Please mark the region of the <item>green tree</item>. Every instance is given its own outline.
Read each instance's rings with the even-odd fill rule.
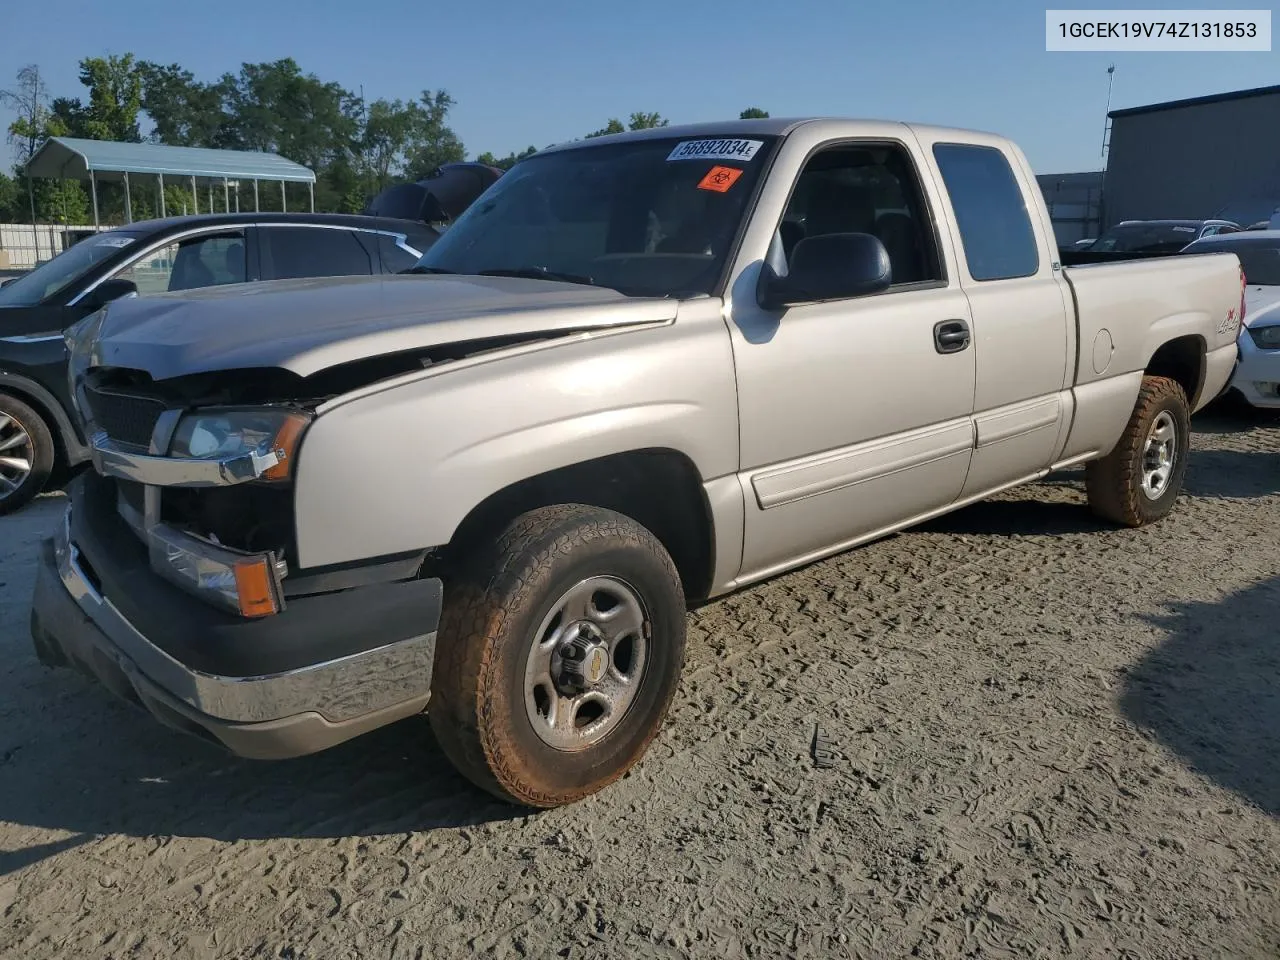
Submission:
[[[627,128],[632,131],[662,127],[668,126],[669,121],[656,112],[648,113],[632,112]]]
[[[508,170],[518,162],[538,152],[536,147],[531,145],[519,153],[511,153],[500,159],[490,152],[482,153],[476,158],[476,162],[499,168],[503,170]]]
[[[83,113],[84,134],[92,139],[116,141],[136,142],[140,140],[138,116],[142,108],[143,77],[133,53],[120,56],[92,57],[80,60],[80,81],[89,89],[89,102]]]
[[[359,103],[356,97],[336,83],[321,81],[315,74],[305,74],[291,57],[272,62],[242,65],[239,75],[226,74],[219,82],[228,121],[218,138],[220,147],[274,152],[319,171],[335,158],[350,152],[357,138],[359,123]]]
[[[0,91],[0,102],[9,107],[16,115],[8,130],[8,142],[14,151],[18,168],[25,166],[40,145],[47,137],[61,135],[67,132],[54,117],[44,80],[37,65],[31,64],[20,69],[16,75],[17,85],[13,89]]]
[[[661,127],[667,126],[669,121],[656,112],[632,112],[626,126],[617,118],[611,118],[604,127],[586,135],[586,138],[590,138],[615,134],[631,131]]]
[[[417,104],[420,114],[404,175],[412,181],[426,176],[443,164],[465,160],[466,152],[462,141],[447,124],[448,112],[456,103],[445,90],[432,91],[424,89]]]
[[[218,143],[227,121],[223,106],[223,88],[217,83],[204,83],[196,80],[193,74],[176,64],[165,65],[144,61],[137,66],[142,82],[142,108],[153,123],[152,141],[171,145],[212,147]]]
[[[38,221],[65,224],[84,224],[93,222],[90,198],[82,185],[77,181],[36,179],[32,185]]]
[[[344,213],[360,213],[375,192],[371,187],[372,181],[366,170],[362,171],[349,157],[339,157],[318,174],[316,188],[316,209]]]
[[[149,120],[148,139],[159,143],[274,152],[316,171],[316,209],[360,210],[372,195],[400,178],[421,178],[443,164],[465,159],[463,143],[447,122],[455,100],[444,90],[424,90],[415,100],[379,99],[368,106],[340,85],[304,72],[293,59],[241,64],[239,70],[206,82],[177,64],[137,60],[133,54],[83,58],[79,73],[88,95],[50,100],[37,66],[21,70],[18,87],[3,97],[17,117],[8,134],[21,164],[52,134],[137,142]],[[38,209],[50,218],[72,219],[88,209],[88,193],[78,184],[40,184],[35,191]],[[123,189],[117,184],[98,183],[98,208],[104,223],[125,217]],[[181,184],[166,189],[166,213],[209,207],[206,189],[196,199]],[[160,208],[156,191],[134,181],[132,193],[134,216],[157,215]],[[260,188],[261,210],[281,209],[280,187],[263,183]],[[289,210],[306,208],[306,187],[289,186]],[[534,151],[533,147],[495,162],[506,167]],[[241,192],[241,206],[253,210],[252,193]],[[21,204],[27,195],[25,179],[15,183]],[[226,206],[221,191],[215,190],[214,209]]]
[[[77,98],[60,97],[53,100],[51,106],[51,126],[57,126],[58,133],[51,135],[88,138],[87,125],[87,109]]]
[[[20,196],[17,181],[0,171],[0,222],[13,221],[24,219],[22,207],[25,201]]]
[[[769,118],[770,114],[766,111],[757,107],[749,107],[740,113],[739,118],[744,120],[751,119],[762,119]]]
[[[361,153],[370,175],[373,192],[379,191],[400,176],[422,177],[441,164],[460,161],[465,155],[461,141],[447,124],[447,115],[454,102],[446,91],[423,91],[418,101],[409,102],[377,100],[368,108],[361,139]]]
[[[17,85],[11,90],[0,91],[0,98],[16,115],[8,130],[8,139],[16,157],[15,178],[11,181],[14,195],[8,205],[11,216],[16,220],[27,220],[31,215],[31,203],[34,198],[36,219],[44,222],[83,223],[89,216],[89,200],[80,184],[72,181],[35,180],[29,183],[24,168],[38,148],[48,137],[64,135],[69,132],[55,110],[56,100],[52,105],[39,67],[33,64],[22,67],[16,75]]]
[[[614,118],[609,120],[604,127],[586,135],[586,138],[591,138],[621,133],[627,130],[619,119]]]
[[[369,105],[360,142],[362,156],[371,176],[372,186],[377,192],[383,189],[393,177],[400,174],[406,165],[409,151],[415,147],[422,119],[418,104],[411,102],[407,105],[398,99],[391,101],[380,99]]]

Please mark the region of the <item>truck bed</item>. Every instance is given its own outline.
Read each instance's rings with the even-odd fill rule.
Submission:
[[[1166,256],[1068,267],[1063,271],[1071,289],[1076,307],[1078,342],[1076,387],[1141,369],[1158,346],[1180,336],[1202,337],[1205,330],[1215,331],[1212,341],[1202,344],[1207,352],[1233,344],[1238,333],[1241,278],[1238,257],[1227,253]],[[1230,304],[1230,315],[1221,305]]]

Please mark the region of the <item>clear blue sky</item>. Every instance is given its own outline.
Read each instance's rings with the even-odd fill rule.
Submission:
[[[219,0],[215,3],[148,0],[15,0],[0,38],[0,87],[9,87],[22,64],[39,63],[54,95],[82,96],[76,63],[83,56],[131,52],[143,59],[178,63],[207,80],[241,65],[291,56],[307,71],[374,97],[411,97],[424,88],[448,90],[458,102],[450,121],[472,156],[488,149],[498,154],[573,138],[633,111],[658,111],[673,122],[729,118],[753,104],[780,116],[821,114],[914,120],[990,130],[1017,139],[1040,174],[1099,168],[1109,61],[1117,64],[1112,108],[1280,83],[1280,53],[1047,53],[1044,49],[1044,4],[998,0],[879,0],[799,0],[710,4],[656,0],[598,2],[490,0],[482,4],[332,0]],[[1077,4],[1090,9],[1138,7],[1094,1]],[[1252,6],[1199,0],[1198,8]],[[0,110],[5,129],[13,116]]]

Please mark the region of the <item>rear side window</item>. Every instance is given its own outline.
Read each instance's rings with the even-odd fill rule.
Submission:
[[[373,260],[368,250],[351,230],[314,227],[268,227],[259,230],[263,251],[264,279],[282,279],[358,275],[370,275],[375,272]]]
[[[934,153],[954,209],[970,274],[978,282],[1031,276],[1039,269],[1039,252],[1025,200],[1007,160],[1001,151],[992,147],[963,144],[935,144]]]

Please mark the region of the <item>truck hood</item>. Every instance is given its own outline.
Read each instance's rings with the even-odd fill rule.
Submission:
[[[157,380],[228,369],[282,368],[304,377],[346,362],[471,340],[550,334],[671,321],[676,315],[675,299],[628,297],[607,288],[530,279],[441,275],[394,275],[382,277],[337,277],[238,284],[165,295],[114,301],[104,311],[89,348],[95,365],[144,370]]]
[[[1271,324],[1280,322],[1280,286],[1265,286],[1255,285],[1246,287],[1245,296],[1245,325],[1250,328],[1258,324]]]

